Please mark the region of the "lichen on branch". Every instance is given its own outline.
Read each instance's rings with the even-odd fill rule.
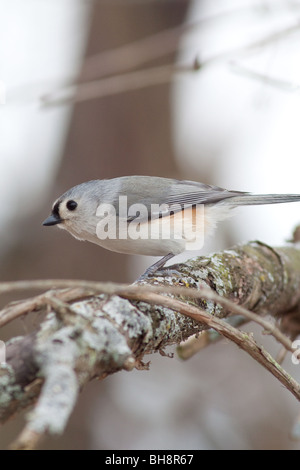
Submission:
[[[296,397],[300,399],[300,387],[253,338],[227,323],[224,319],[231,314],[244,315],[246,319],[256,321],[273,335],[288,351],[292,351],[291,341],[276,326],[264,318],[266,311],[284,325],[285,332],[289,333],[289,321],[284,321],[293,312],[293,331],[290,337],[295,337],[295,314],[297,318],[300,298],[300,251],[296,245],[274,248],[259,242],[251,242],[212,255],[189,260],[185,263],[166,268],[147,280],[130,286],[83,281],[50,280],[46,281],[27,281],[0,284],[0,293],[18,290],[26,290],[33,287],[45,290],[53,288],[44,294],[6,307],[0,312],[0,325],[31,311],[49,308],[49,312],[36,331],[27,336],[14,338],[7,345],[7,362],[0,367],[0,418],[1,423],[30,405],[35,407],[28,416],[26,428],[13,446],[17,448],[31,448],[37,445],[41,437],[48,433],[61,434],[75,405],[79,391],[86,383],[95,378],[103,378],[122,369],[145,368],[144,355],[159,351],[163,353],[166,346],[179,343],[204,329],[213,328],[242,348],[280,380]]]

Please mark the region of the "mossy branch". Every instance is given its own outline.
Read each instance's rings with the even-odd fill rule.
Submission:
[[[281,330],[294,338],[298,333],[300,323],[298,310],[300,299],[300,249],[295,245],[278,248],[273,248],[259,242],[252,242],[206,257],[201,257],[167,268],[147,281],[130,286],[82,281],[49,280],[45,281],[26,281],[0,284],[0,294],[20,290],[36,289],[51,290],[39,296],[9,305],[0,312],[0,326],[28,312],[50,310],[37,331],[25,336],[12,339],[7,345],[6,363],[0,367],[0,420],[3,422],[30,405],[34,405],[24,431],[14,444],[14,448],[34,448],[46,433],[58,434],[62,433],[76,402],[79,391],[89,381],[95,378],[103,378],[112,373],[123,369],[146,368],[147,364],[142,362],[145,355],[158,351],[163,352],[167,345],[177,344],[204,329],[211,328],[236,343],[272,373],[299,399],[300,387],[253,338],[228,323],[225,318],[233,314],[257,321],[289,351],[293,351],[291,341]],[[267,313],[275,318],[276,325],[262,317]]]

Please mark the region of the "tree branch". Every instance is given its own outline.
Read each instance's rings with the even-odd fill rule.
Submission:
[[[23,337],[15,338],[7,344],[7,359],[0,369],[0,417],[1,423],[28,406],[35,404],[33,412],[28,415],[26,427],[13,448],[34,448],[46,433],[57,434],[62,433],[75,404],[80,389],[89,381],[95,378],[103,378],[116,371],[148,367],[142,361],[145,355],[158,351],[163,352],[166,346],[176,344],[208,328],[212,328],[235,343],[266,368],[299,399],[300,387],[251,336],[226,322],[226,317],[235,314],[257,322],[278,340],[288,351],[293,351],[291,342],[281,329],[295,337],[300,297],[300,249],[295,245],[275,249],[257,241],[209,256],[190,260],[185,263],[166,268],[145,282],[129,286],[118,284],[63,280],[9,282],[0,284],[0,295],[17,290],[40,289],[52,289],[47,293],[5,307],[0,314],[0,325],[31,311],[51,309],[37,331]],[[279,325],[263,318],[267,311]]]
[[[124,72],[132,67],[164,54],[164,50],[169,51],[174,48],[185,29],[193,29],[197,24],[180,26],[138,41],[132,44],[128,44],[118,49],[102,53],[93,58],[87,59],[87,64],[83,66],[82,83],[76,82],[63,84],[59,89],[40,97],[42,107],[49,107],[84,101],[103,97],[156,85],[170,82],[175,76],[193,73],[220,62],[234,61],[239,57],[244,56],[292,34],[300,29],[300,21],[298,19],[291,24],[272,33],[267,34],[245,45],[239,46],[219,53],[200,61],[197,55],[193,63],[177,65],[172,64],[150,67],[140,70]],[[101,69],[100,78],[85,80],[84,76],[90,76],[90,71],[97,71]],[[165,43],[158,45],[162,38]],[[122,55],[122,62],[118,59]]]

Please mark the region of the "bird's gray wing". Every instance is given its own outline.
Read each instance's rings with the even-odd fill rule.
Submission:
[[[128,208],[132,207],[132,213],[128,213],[128,223],[138,217],[139,222],[152,218],[164,217],[189,207],[201,204],[207,204],[216,203],[232,197],[246,195],[247,193],[235,191],[229,191],[219,187],[191,181],[183,180],[183,181],[172,179],[156,177],[132,176],[128,177],[118,178],[119,194],[127,196],[127,200]],[[147,210],[142,212],[138,210],[136,204],[144,206]]]

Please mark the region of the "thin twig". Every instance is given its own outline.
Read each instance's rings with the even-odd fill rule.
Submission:
[[[189,359],[206,347],[216,341],[216,337],[222,338],[218,333],[211,329],[212,330],[207,330],[203,331],[196,335],[188,338],[187,340],[183,342],[176,348],[177,354],[180,359],[185,360]]]
[[[214,316],[199,308],[185,303],[174,298],[152,292],[143,292],[140,296],[136,294],[125,295],[123,291],[123,296],[137,300],[142,300],[153,305],[161,305],[174,311],[182,314],[213,329],[223,336],[231,340],[265,368],[273,375],[299,400],[300,398],[300,386],[274,359],[265,349],[256,343],[251,334],[240,331],[223,320]],[[58,343],[54,343],[53,351],[55,352],[54,359],[50,361],[46,367],[49,374],[45,378],[45,384],[43,388],[33,415],[34,417],[25,428],[18,440],[14,443],[14,448],[33,448],[48,431],[46,426],[39,435],[32,435],[31,429],[35,429],[33,422],[41,418],[42,422],[49,422],[43,419],[49,410],[49,393],[53,397],[52,392],[62,380],[62,372],[65,380],[72,382],[73,386],[68,388],[73,389],[76,382],[74,371],[76,358],[74,355],[75,348],[69,358],[63,349],[69,347],[62,341]],[[67,417],[70,413],[72,409],[68,400],[62,404],[59,400],[60,406]],[[75,402],[77,391],[76,386],[72,397],[72,403]],[[53,417],[52,423],[52,427],[57,426],[57,423]],[[57,364],[64,368],[61,372]],[[139,286],[128,286],[131,287],[139,288]],[[71,366],[69,371],[68,367],[69,362]],[[56,399],[61,400],[60,395]],[[50,345],[47,345],[47,351]],[[65,385],[61,388],[65,389]]]
[[[247,45],[240,46],[217,54],[201,62],[196,58],[195,64],[187,65],[174,65],[172,64],[135,71],[88,82],[64,87],[54,93],[45,95],[41,99],[42,106],[55,106],[69,103],[70,102],[79,102],[102,97],[155,85],[169,82],[175,76],[196,71],[221,61],[226,61],[230,58],[248,53],[258,48],[263,47],[292,33],[300,28],[300,21],[298,20],[285,28],[254,41]]]
[[[274,77],[269,76],[260,72],[255,71],[248,68],[241,64],[236,62],[231,62],[231,69],[236,73],[245,77],[256,80],[273,87],[285,92],[294,93],[299,93],[300,89],[300,84],[290,82],[285,80]]]
[[[21,433],[15,441],[11,444],[10,449],[13,450],[35,450],[42,440],[44,436],[41,434],[35,432],[30,429],[29,426],[25,426],[25,427]]]
[[[194,336],[190,337],[179,345],[176,350],[178,355],[180,359],[185,360],[189,359],[202,350],[212,344],[213,344],[222,339],[222,337],[219,333],[212,329],[208,330],[205,330]],[[232,326],[236,328],[247,323],[248,320],[241,316],[233,316],[226,318],[226,322],[227,322]],[[287,352],[287,350],[283,347],[282,349]]]
[[[38,311],[42,310],[47,305],[51,304],[51,298],[54,296],[64,302],[68,302],[77,300],[81,300],[90,296],[94,294],[94,292],[89,294],[88,290],[76,287],[77,288],[70,288],[67,290],[51,290],[44,294],[9,304],[4,308],[0,312],[0,327],[1,327],[15,319],[29,312]]]
[[[10,99],[21,97],[26,98],[26,95],[32,95],[31,90],[57,86],[60,89],[68,89],[72,86],[80,83],[105,77],[111,75],[116,75],[145,64],[166,55],[177,51],[179,41],[183,34],[188,33],[198,28],[203,28],[210,25],[216,21],[223,21],[228,17],[241,14],[254,9],[261,10],[266,8],[259,0],[256,4],[221,11],[217,13],[205,17],[194,23],[184,23],[130,43],[105,51],[99,53],[86,58],[83,64],[80,77],[65,77],[60,80],[55,80],[55,83],[41,82],[27,84],[11,88],[9,91]],[[280,39],[280,36],[291,33],[289,27],[286,31],[284,30],[277,33],[275,37],[271,36],[270,41]],[[286,1],[278,0],[277,3],[286,7]],[[295,2],[293,9],[299,9],[300,5]],[[145,0],[131,0],[134,2],[145,2]],[[121,2],[128,3],[129,0],[116,0]],[[104,0],[109,4],[113,0]],[[89,0],[96,2],[101,0]]]
[[[174,344],[194,333],[206,329],[213,329],[219,334],[231,340],[272,373],[295,397],[300,398],[300,385],[284,371],[269,353],[256,343],[251,333],[246,333],[235,328],[219,316],[227,317],[232,313],[257,322],[288,349],[294,352],[289,339],[283,335],[283,331],[290,332],[282,320],[279,328],[258,315],[243,308],[235,302],[256,307],[262,316],[267,308],[274,304],[272,315],[276,318],[281,314],[283,319],[299,315],[297,308],[299,297],[298,293],[300,253],[298,249],[285,247],[277,250],[264,246],[261,260],[256,250],[262,246],[258,242],[246,246],[248,254],[244,264],[239,265],[238,249],[226,253],[225,259],[217,254],[210,259],[212,277],[209,284],[224,293],[227,299],[206,286],[205,278],[209,278],[208,273],[193,271],[194,264],[178,267],[178,275],[173,278],[164,277],[164,270],[158,277],[133,285],[71,280],[49,280],[23,281],[0,283],[0,293],[38,289],[51,290],[38,297],[41,305],[50,305],[58,315],[58,321],[52,315],[49,319],[49,331],[42,338],[37,334],[33,343],[26,337],[21,339],[19,345],[11,344],[8,365],[13,366],[15,357],[23,354],[30,359],[25,362],[34,366],[33,370],[29,367],[25,375],[27,384],[37,376],[44,378],[44,385],[40,394],[30,396],[30,403],[38,397],[34,412],[29,419],[30,429],[40,434],[62,432],[74,406],[79,388],[95,377],[100,377],[125,368],[130,369],[148,352],[162,349],[168,344]],[[80,296],[93,296],[92,300],[69,306],[76,289],[80,289]],[[274,274],[267,283],[262,266],[267,256],[266,270],[275,261]],[[221,282],[217,277],[220,265],[225,261],[230,264],[230,270],[222,273]],[[54,404],[54,409],[63,409],[62,419],[48,408]],[[25,373],[22,360],[12,371]],[[9,306],[12,319],[14,307],[20,309],[21,302]],[[111,347],[102,352],[108,338],[111,338]],[[189,287],[172,287],[165,284],[180,283]],[[69,294],[67,302],[59,297],[62,292]],[[9,409],[2,417],[6,419],[14,409]],[[177,313],[193,319],[199,325],[184,318]],[[35,304],[35,299],[29,299],[32,308]],[[89,365],[83,358],[89,355]],[[129,343],[127,333],[130,329],[131,334]],[[52,397],[54,389],[60,393]],[[25,390],[24,405],[28,398]],[[71,401],[68,392],[69,388],[72,392]],[[8,378],[14,383],[14,375]],[[255,262],[250,261],[255,253]],[[203,305],[206,310],[202,310],[198,305]],[[136,301],[127,302],[123,298]],[[161,285],[148,285],[154,282]],[[3,373],[8,374],[7,366]],[[157,321],[160,327],[156,331]],[[82,336],[80,332],[89,332]],[[283,315],[287,309],[290,313]],[[135,322],[138,329],[134,331]],[[118,355],[115,348],[118,344]],[[35,369],[38,363],[40,368]]]
[[[212,20],[214,18],[207,18],[194,23],[183,23],[178,26],[161,31],[152,35],[121,46],[114,49],[107,50],[86,58],[83,64],[80,81],[92,78],[98,78],[121,73],[142,65],[153,60],[163,57],[168,54],[175,52],[178,46],[178,42],[183,34],[199,27],[204,23]]]
[[[151,35],[112,49],[106,50],[86,58],[83,64],[80,80],[88,80],[121,73],[140,66],[157,59],[177,51],[179,42],[183,35],[192,32],[197,29],[206,27],[217,21],[224,21],[224,19],[255,9],[261,10],[263,7],[260,1],[256,5],[246,6],[228,9],[204,17],[195,22],[189,23],[185,22],[177,26],[160,31]],[[285,5],[285,2],[279,1],[277,3]]]
[[[293,352],[292,344],[288,337],[283,334],[275,325],[256,314],[234,303],[230,300],[220,296],[213,291],[206,287],[199,286],[199,290],[183,287],[153,286],[133,285],[72,280],[38,280],[36,281],[16,281],[0,283],[0,294],[15,291],[34,289],[63,288],[77,288],[86,289],[86,297],[95,294],[99,294],[118,295],[122,297],[140,300],[145,300],[148,293],[160,293],[184,296],[191,298],[203,298],[214,301],[222,306],[232,313],[243,316],[249,320],[259,324],[288,350]],[[8,322],[0,310],[0,326]],[[10,319],[14,317],[13,312],[10,312]],[[18,305],[17,311],[20,312],[20,306]],[[84,297],[84,290],[80,293]],[[16,316],[20,316],[19,312]]]
[[[205,311],[193,306],[178,300],[151,292],[147,294],[145,293],[141,296],[143,301],[146,301],[154,305],[161,305],[176,311],[189,317],[199,322],[204,323],[235,343],[275,376],[299,401],[300,399],[300,384],[289,375],[262,346],[258,346],[250,334],[239,330],[233,327],[223,320],[209,314]]]
[[[69,102],[79,102],[116,94],[128,91],[169,82],[175,75],[190,73],[199,70],[199,65],[194,63],[190,65],[176,65],[170,64],[163,66],[150,68],[110,77],[64,88],[60,91],[41,97],[41,102],[43,106],[53,106],[65,104]]]

